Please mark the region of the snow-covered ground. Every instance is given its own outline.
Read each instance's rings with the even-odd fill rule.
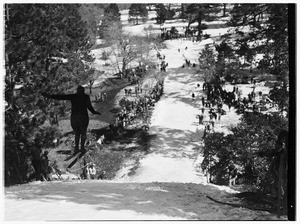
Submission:
[[[204,85],[198,78],[202,75],[193,68],[181,68],[185,58],[189,59],[192,63],[196,63],[200,51],[205,44],[214,42],[211,38],[198,43],[186,40],[178,40],[166,41],[167,48],[162,50],[161,54],[165,55],[168,66],[165,81],[164,94],[161,99],[156,105],[151,118],[150,133],[153,137],[150,143],[150,152],[141,159],[139,166],[130,176],[131,167],[127,166],[120,170],[115,179],[111,181],[98,180],[94,181],[81,180],[75,181],[37,182],[5,188],[4,214],[5,221],[76,221],[135,220],[277,220],[276,216],[267,212],[255,211],[243,208],[237,208],[218,204],[210,200],[206,196],[219,198],[230,193],[238,192],[226,186],[218,186],[211,184],[207,184],[206,177],[199,168],[202,158],[199,149],[201,145],[201,139],[204,126],[198,124],[196,117],[200,112],[200,99],[203,94],[202,88],[198,88],[196,84]],[[229,125],[237,125],[240,117],[234,111],[224,107],[227,113],[216,123],[215,130],[227,133]],[[251,86],[240,85],[243,95],[252,90]],[[267,87],[257,85],[256,91],[268,92]],[[219,35],[225,33],[227,29],[218,29],[211,32]],[[191,95],[194,91],[197,100],[192,100]],[[232,91],[232,86],[225,87]],[[98,64],[102,63],[98,57]],[[205,111],[206,118],[209,112]],[[133,26],[129,26],[133,32]]]
[[[118,181],[141,182],[150,182],[154,181],[165,182],[186,182],[207,184],[206,178],[199,168],[200,162],[202,158],[199,152],[204,125],[198,125],[196,117],[200,112],[200,98],[205,95],[202,90],[203,82],[199,81],[199,75],[196,69],[186,68],[182,70],[181,65],[185,63],[185,57],[189,60],[196,62],[199,50],[204,47],[205,42],[195,44],[191,41],[186,41],[182,44],[180,40],[173,40],[171,41],[166,41],[167,48],[161,51],[169,65],[167,71],[167,76],[164,83],[164,95],[156,105],[151,120],[150,135],[155,135],[150,145],[150,154],[140,161],[140,165],[134,176],[130,176],[126,175],[126,170],[128,173],[128,167],[120,171],[117,179]],[[223,116],[221,121],[216,123],[216,130],[227,132],[226,123],[232,125],[237,124],[240,116],[236,115],[233,110],[228,112],[227,115]],[[196,100],[192,99],[191,94],[196,92]],[[205,118],[208,120],[208,111],[204,111]],[[178,46],[181,46],[182,50],[178,52]],[[229,187],[224,190],[232,191]],[[196,87],[199,83],[201,87]],[[187,50],[184,49],[188,46]]]
[[[212,196],[216,198],[226,195],[224,192],[214,188],[214,187],[191,183],[158,182],[144,183],[120,183],[112,181],[74,181],[70,182],[38,182],[6,189],[5,204],[5,221],[26,221],[32,223],[32,221],[44,221],[60,223],[71,222],[88,223],[92,221],[97,221],[140,220],[157,220],[155,221],[174,220],[278,220],[275,215],[271,215],[267,212],[259,212],[241,208],[234,208],[230,206],[222,206],[208,199],[206,195]]]

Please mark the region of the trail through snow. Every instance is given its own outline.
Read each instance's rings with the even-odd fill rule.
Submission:
[[[149,133],[153,135],[150,145],[150,154],[141,160],[135,175],[128,176],[128,167],[124,170],[120,171],[116,179],[121,182],[125,181],[134,182],[150,182],[154,181],[165,182],[176,182],[199,183],[206,184],[207,180],[200,168],[202,157],[199,152],[204,128],[204,125],[198,125],[196,115],[201,114],[200,109],[200,98],[205,95],[202,90],[203,82],[199,82],[199,75],[195,71],[197,70],[190,67],[181,69],[181,65],[185,63],[185,59],[191,60],[191,63],[196,62],[199,50],[205,45],[195,45],[197,50],[190,51],[185,49],[185,45],[191,47],[192,41],[186,41],[183,49],[179,52],[175,46],[180,46],[180,40],[174,40],[170,41],[166,41],[167,49],[162,50],[161,53],[166,56],[165,61],[169,64],[164,84],[164,92],[163,96],[155,106],[151,120]],[[196,93],[196,98],[194,101],[191,96],[192,92]],[[235,192],[229,188],[221,187],[229,192]],[[207,118],[208,111],[204,111]],[[200,87],[196,86],[200,83]]]

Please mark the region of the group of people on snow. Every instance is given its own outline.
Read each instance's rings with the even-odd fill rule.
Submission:
[[[223,88],[220,81],[216,80],[215,82],[204,82],[202,88],[207,97],[201,96],[202,111],[202,115],[197,115],[196,117],[199,121],[199,125],[203,125],[203,120],[205,120],[204,113],[205,110],[208,110],[209,118],[209,122],[205,125],[204,136],[208,133],[213,131],[216,120],[221,120],[221,116],[226,114],[225,110],[223,109],[223,105],[226,104],[230,112],[231,107],[235,107],[237,114],[245,113],[246,111],[259,112],[259,107],[255,99],[256,94],[253,87],[253,91],[249,93],[247,97],[242,97],[242,92],[237,86],[233,86],[232,91],[228,91]],[[194,91],[191,96],[194,101],[196,98]],[[200,88],[200,84],[197,84],[197,87]],[[257,93],[261,96],[262,92]]]
[[[143,93],[142,87],[141,89],[139,82],[138,85],[134,87],[134,93],[137,98],[139,94]],[[130,88],[126,89],[128,88],[124,89],[125,95],[126,96],[132,96],[133,90]]]
[[[82,179],[94,180],[95,179],[103,179],[101,180],[107,179],[107,175],[105,170],[99,171],[97,177],[97,171],[95,163],[91,162],[88,162],[84,167],[83,172],[81,176]]]
[[[103,92],[99,92],[99,93],[95,95],[95,101],[98,102],[103,102],[107,97],[107,93]]]
[[[133,84],[137,84],[146,73],[149,67],[150,66],[140,63],[139,65],[133,68],[129,68],[125,70],[124,78],[128,80],[129,83]]]
[[[134,100],[126,99],[128,98],[124,97],[119,101],[119,105],[121,106],[121,111],[115,116],[115,120],[111,123],[109,125],[109,129],[111,134],[121,134],[126,126],[131,124],[135,118],[142,116],[147,116],[146,111],[154,106],[155,102],[157,102],[160,98],[163,92],[163,83],[158,81],[151,91],[146,95],[142,97],[142,96],[139,97]]]
[[[157,59],[159,59],[160,63],[159,62],[160,71],[162,72],[166,72],[166,68],[168,67],[168,64],[165,60],[165,55],[161,54],[158,50],[157,53]]]

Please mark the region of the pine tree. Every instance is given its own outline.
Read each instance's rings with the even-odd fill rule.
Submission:
[[[231,60],[233,56],[233,50],[230,45],[225,42],[227,41],[222,41],[220,44],[215,46],[217,52],[218,52],[216,69],[216,73],[220,76],[224,75],[226,69],[228,64],[230,64]]]
[[[156,12],[157,16],[156,18],[157,24],[162,24],[166,21],[168,12],[164,5],[165,4],[157,4],[156,7]]]
[[[223,3],[223,17],[227,16],[226,15],[226,13],[227,3]]]
[[[100,20],[101,20],[101,15],[103,14],[104,10],[104,5],[102,4],[81,4],[79,8],[79,14],[84,22],[85,20],[88,31],[88,35],[89,41],[93,44],[97,43],[96,42],[96,38],[98,34],[97,28]]]
[[[109,5],[104,11],[104,17],[111,21],[116,21],[114,22],[120,21],[120,17],[121,15],[119,11],[119,8],[117,4],[109,4]]]
[[[288,40],[289,35],[288,30],[289,25],[288,22],[288,4],[272,4],[268,6],[268,11],[269,17],[266,23],[267,25],[265,29],[263,29],[263,36],[267,38],[268,42],[267,40],[265,47],[265,52],[270,56],[273,63],[271,70],[271,72],[277,76],[278,80],[284,82],[286,86],[288,84],[289,66],[289,38]]]
[[[133,4],[130,6],[129,13],[129,21],[130,21],[134,20],[136,25],[138,25],[139,19],[143,21],[145,21],[148,17],[148,11],[146,7],[146,4]]]
[[[202,36],[203,25],[202,22],[205,21],[211,21],[216,18],[215,14],[220,11],[219,5],[217,4],[189,4],[186,9],[186,13],[189,21],[188,25],[188,29],[191,23],[197,22],[198,23],[197,28],[198,33],[197,36],[197,40],[201,40]]]
[[[167,19],[169,20],[173,19],[173,17],[175,16],[175,12],[176,11],[172,10],[172,5],[174,4],[167,4]]]
[[[216,59],[215,61],[216,56],[214,51],[211,46],[207,45],[205,45],[205,47],[200,53],[200,55],[198,59],[199,62],[199,66],[201,70],[204,74],[204,78],[207,83],[208,80],[208,82],[212,80],[216,71]]]
[[[179,18],[182,19],[187,19],[186,10],[188,4],[181,3],[180,6],[180,14]]]
[[[6,13],[5,30],[5,99],[6,103],[5,116],[5,153],[7,157],[6,169],[10,171],[6,175],[6,180],[14,181],[18,175],[17,182],[23,181],[26,176],[25,165],[26,153],[32,143],[32,137],[37,133],[44,133],[40,138],[42,145],[46,147],[52,144],[55,131],[46,129],[40,126],[54,113],[64,116],[68,109],[64,102],[52,104],[47,100],[42,99],[41,92],[48,92],[53,91],[60,92],[71,91],[73,87],[79,84],[84,84],[89,78],[87,72],[90,68],[83,61],[90,62],[94,59],[88,54],[91,46],[88,37],[88,32],[78,12],[79,5],[69,4],[8,4]],[[21,141],[25,146],[21,151],[19,147]],[[12,143],[17,143],[13,147]],[[18,156],[19,160],[15,160]]]
[[[238,49],[239,49],[238,53],[245,55],[247,54],[249,59],[253,53],[251,51],[264,54],[264,58],[259,63],[259,68],[270,74],[274,75],[278,81],[278,85],[284,88],[279,90],[288,94],[272,94],[275,96],[287,97],[284,99],[278,99],[277,102],[288,102],[288,98],[289,72],[289,44],[288,40],[289,36],[288,30],[289,8],[289,4],[236,4],[231,12],[231,21],[230,25],[244,26],[247,25],[250,27],[250,32],[246,33],[242,32],[237,28],[237,34],[239,34]],[[265,40],[252,49],[247,44],[248,42],[260,40]],[[278,106],[281,108],[287,108],[285,103]],[[264,14],[268,16],[263,17]]]
[[[255,26],[255,27],[259,27],[259,22],[261,22],[262,16],[266,9],[266,4],[234,4],[233,8],[230,12],[231,18],[229,24],[231,26],[237,26],[249,24]]]
[[[99,35],[102,39],[104,37],[104,33],[109,29],[109,27],[113,26],[114,24],[118,24],[118,26],[122,26],[121,25],[120,19],[121,15],[119,11],[119,8],[117,4],[110,4],[105,8],[103,17],[101,21],[101,24],[99,28]]]
[[[278,86],[272,91],[270,91],[271,96],[274,101],[278,103],[279,106],[282,111],[289,111],[289,76],[294,77],[295,74],[290,73],[290,62],[289,58],[290,58],[289,50],[292,45],[292,42],[289,42],[289,34],[292,34],[288,30],[290,27],[288,23],[289,15],[289,5],[285,4],[273,4],[268,6],[268,10],[269,18],[267,21],[268,26],[263,31],[263,36],[267,38],[268,42],[267,40],[265,47],[265,52],[267,57],[265,57],[270,65],[269,69],[270,73],[276,76],[278,82]]]

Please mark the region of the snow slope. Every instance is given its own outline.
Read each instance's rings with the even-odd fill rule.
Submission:
[[[267,212],[259,212],[241,208],[233,208],[229,206],[222,206],[209,200],[205,195],[211,195],[218,197],[225,194],[221,191],[217,190],[212,187],[189,183],[162,183],[158,182],[148,183],[119,183],[112,181],[74,181],[72,182],[38,182],[25,185],[12,187],[6,190],[5,209],[5,221],[49,221],[59,223],[72,222],[87,223],[93,221],[144,220],[157,220],[155,221],[172,220],[276,220],[275,216],[271,215]]]
[[[201,154],[199,153],[202,134],[203,136],[204,125],[198,125],[196,115],[200,113],[200,107],[199,102],[204,93],[197,85],[198,83],[202,88],[203,82],[199,81],[199,75],[196,69],[188,68],[181,69],[181,65],[185,63],[185,58],[192,61],[196,62],[199,50],[204,47],[205,42],[195,44],[190,41],[184,41],[184,48],[179,53],[176,47],[180,46],[180,40],[174,40],[172,41],[166,41],[167,48],[160,52],[165,55],[165,61],[169,64],[164,84],[164,95],[156,105],[152,115],[149,133],[155,136],[150,143],[150,149],[151,153],[141,160],[135,175],[131,176],[126,175],[126,171],[129,172],[128,167],[120,171],[117,178],[118,181],[142,182],[150,182],[154,181],[165,182],[180,182],[201,183],[206,184],[206,178],[199,168],[200,163],[202,160]],[[195,92],[197,96],[196,100],[192,100],[191,93]],[[231,117],[231,125],[234,121]],[[185,51],[185,46],[189,47]],[[238,123],[238,118],[234,120]],[[229,187],[227,191],[232,191]],[[205,114],[207,118],[207,110]]]

